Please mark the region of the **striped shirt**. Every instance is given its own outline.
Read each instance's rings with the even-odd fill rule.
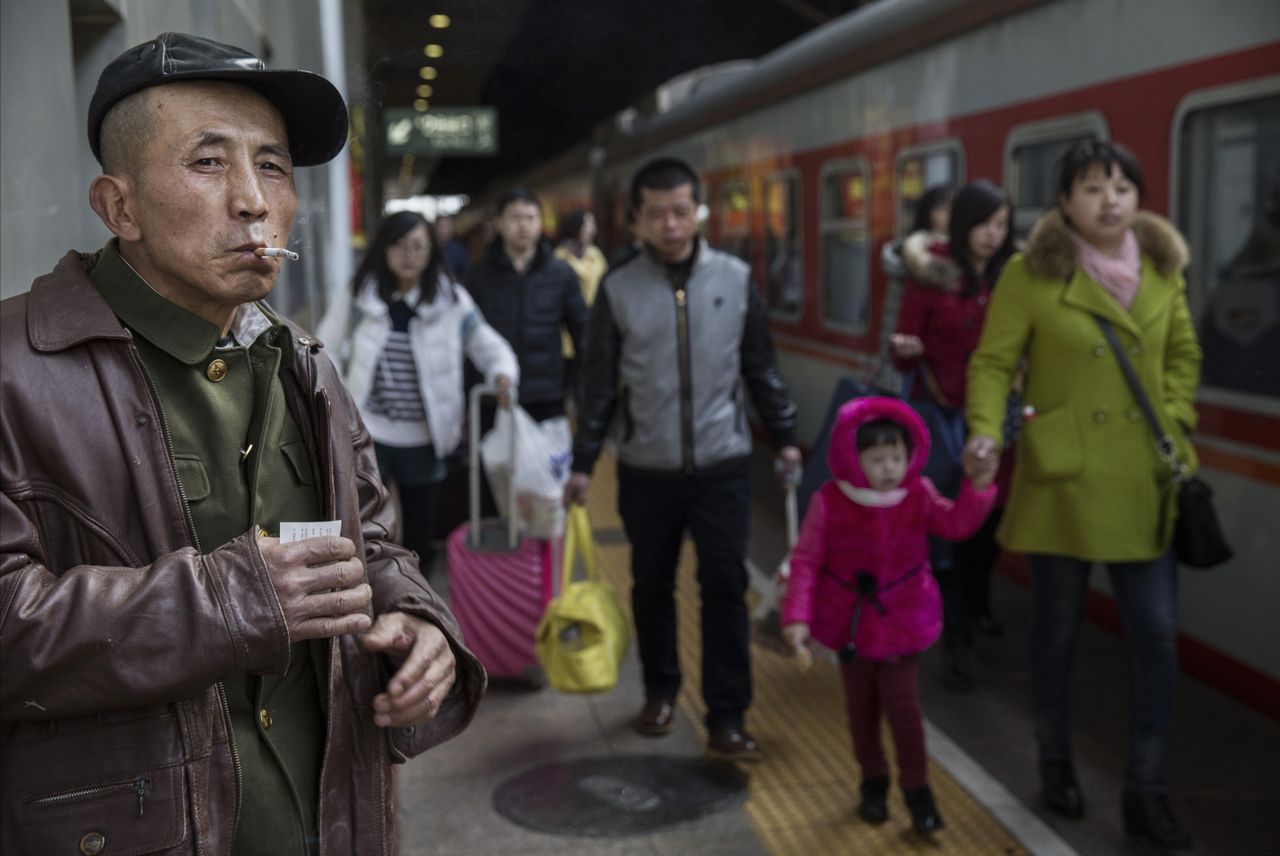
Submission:
[[[426,423],[426,413],[419,383],[418,373],[411,348],[408,325],[414,313],[402,300],[396,299],[390,305],[392,328],[378,362],[370,395],[366,405],[367,412],[395,421]]]

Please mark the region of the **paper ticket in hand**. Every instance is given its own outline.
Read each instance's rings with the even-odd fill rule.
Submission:
[[[314,537],[327,536],[337,536],[341,534],[341,521],[336,519],[331,521],[295,522],[281,522],[279,539],[282,544],[291,543]]]

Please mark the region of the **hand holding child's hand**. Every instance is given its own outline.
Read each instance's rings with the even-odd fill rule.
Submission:
[[[810,636],[810,629],[807,623],[797,622],[785,625],[782,629],[783,639],[787,646],[799,660],[802,668],[807,669],[812,665],[812,653],[806,644]]]
[[[963,452],[963,465],[965,474],[970,480],[974,489],[979,492],[984,491],[994,479],[998,469],[1000,457],[995,440],[985,436],[977,435],[970,438]]]

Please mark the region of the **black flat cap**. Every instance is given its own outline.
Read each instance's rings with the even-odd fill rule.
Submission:
[[[223,80],[252,87],[274,104],[284,118],[292,160],[297,167],[325,163],[334,157],[346,142],[349,121],[346,106],[338,90],[322,76],[303,70],[268,69],[260,59],[242,49],[187,34],[166,32],[155,39],[126,50],[103,70],[90,104],[88,116],[88,136],[93,153],[101,163],[99,136],[103,119],[110,108],[127,95],[149,87],[190,80]]]

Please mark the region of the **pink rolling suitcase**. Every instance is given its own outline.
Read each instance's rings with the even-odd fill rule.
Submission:
[[[537,626],[552,595],[553,546],[551,541],[518,537],[514,493],[507,498],[505,519],[480,520],[479,399],[495,393],[493,387],[478,386],[472,390],[470,405],[470,448],[469,521],[456,528],[447,540],[447,562],[452,610],[462,629],[465,643],[493,677],[525,679],[541,687],[546,681],[534,650]]]

